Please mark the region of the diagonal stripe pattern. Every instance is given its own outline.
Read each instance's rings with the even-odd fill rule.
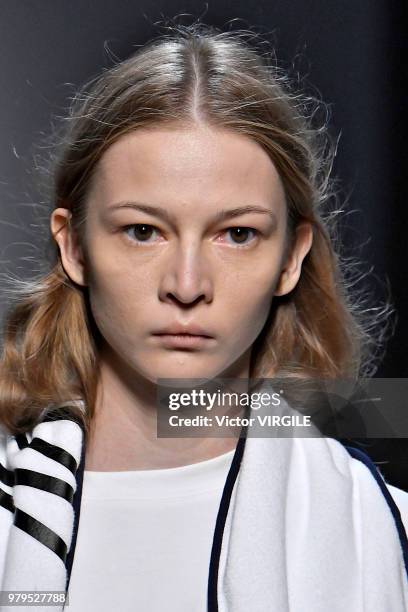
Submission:
[[[46,581],[50,580],[64,591],[67,571],[65,566],[72,539],[72,531],[74,520],[73,500],[76,488],[76,477],[82,450],[83,438],[83,430],[78,422],[69,418],[66,405],[61,411],[55,409],[51,412],[27,434],[6,435],[5,454],[0,452],[0,523],[7,525],[11,518],[7,550],[2,559],[20,558],[23,553],[28,555],[31,549],[35,554],[39,566],[34,566],[29,577],[25,576],[23,585],[24,571],[12,574],[5,571],[1,588],[7,590],[27,590],[30,579],[34,590],[41,590],[47,587]],[[2,572],[2,561],[0,557],[0,576]],[[58,556],[59,563],[53,561]]]

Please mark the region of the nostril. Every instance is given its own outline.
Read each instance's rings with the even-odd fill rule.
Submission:
[[[205,296],[202,294],[198,296],[191,298],[185,296],[181,297],[180,295],[176,295],[173,293],[168,293],[167,296],[168,300],[176,304],[182,308],[186,309],[196,305],[200,303],[201,301],[205,300]]]

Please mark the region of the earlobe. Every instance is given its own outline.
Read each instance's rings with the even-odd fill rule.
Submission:
[[[296,238],[290,254],[283,268],[276,288],[274,294],[276,296],[281,296],[290,293],[295,287],[301,275],[302,264],[304,259],[311,248],[313,240],[313,227],[311,223],[306,221],[298,224],[296,228]]]
[[[52,213],[50,221],[50,226],[53,239],[57,242],[60,253],[62,265],[68,277],[75,283],[82,286],[86,286],[85,277],[85,269],[82,252],[70,222],[73,213],[66,208],[57,208]]]

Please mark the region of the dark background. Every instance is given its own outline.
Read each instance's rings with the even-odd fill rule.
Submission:
[[[408,306],[406,286],[408,257],[408,218],[405,188],[405,145],[406,141],[405,96],[407,48],[405,3],[386,0],[291,0],[244,2],[217,0],[206,2],[107,0],[20,0],[16,2],[0,0],[0,130],[0,270],[24,277],[37,270],[43,253],[39,224],[46,222],[50,204],[42,200],[36,185],[36,169],[44,137],[50,132],[52,116],[64,115],[69,98],[78,86],[111,64],[109,53],[123,60],[135,47],[158,33],[154,23],[181,14],[190,14],[178,20],[186,24],[199,17],[206,23],[225,29],[252,28],[273,43],[280,65],[307,78],[304,85],[330,105],[333,138],[340,137],[333,173],[339,178],[348,213],[342,224],[342,239],[349,252],[358,256],[366,273],[362,284],[373,295],[373,305],[391,298],[395,311],[393,322],[395,328],[376,377],[408,377],[408,318],[404,315]],[[408,456],[406,440],[377,441],[368,451],[389,481],[408,490]],[[0,316],[8,300],[3,294]]]

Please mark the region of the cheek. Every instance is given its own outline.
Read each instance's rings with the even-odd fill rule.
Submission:
[[[262,269],[253,269],[244,273],[239,273],[233,278],[229,278],[228,284],[225,288],[228,296],[229,307],[225,309],[224,315],[235,329],[240,330],[239,334],[235,335],[244,338],[251,337],[253,341],[261,330],[268,316],[274,292],[278,282],[279,276],[279,271],[275,266]]]
[[[137,268],[129,269],[123,265],[116,265],[114,260],[107,261],[107,258],[100,258],[97,265],[91,262],[91,273],[88,281],[91,311],[97,325],[104,338],[114,344],[121,338],[126,342],[145,326],[146,312],[149,312],[148,301],[151,290],[145,274]]]

